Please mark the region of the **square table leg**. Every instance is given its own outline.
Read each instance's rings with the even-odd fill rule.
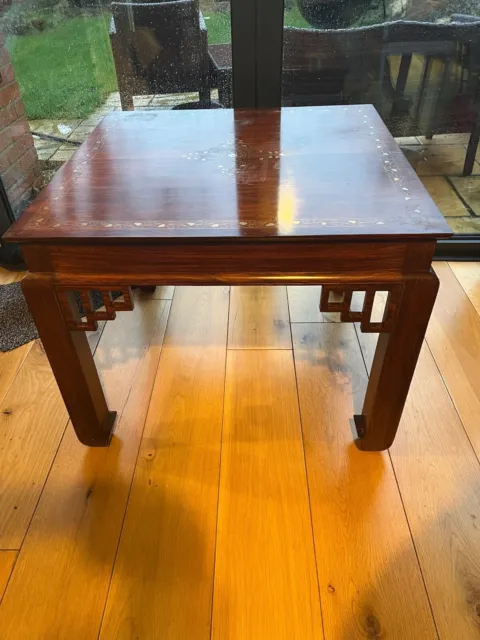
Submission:
[[[84,444],[90,446],[107,446],[110,441],[116,413],[109,411],[90,348],[84,331],[72,331],[68,327],[51,278],[48,276],[28,274],[22,282],[22,288],[39,333],[42,342],[78,438]]]
[[[398,309],[394,329],[389,333],[380,333],[371,371],[361,416],[354,416],[358,435],[357,445],[361,450],[380,451],[390,447],[395,437],[430,317],[439,287],[439,281],[435,274],[431,272],[420,277],[406,281]]]

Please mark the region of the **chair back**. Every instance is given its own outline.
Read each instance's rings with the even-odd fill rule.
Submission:
[[[193,91],[198,91],[200,70],[200,22],[198,4],[196,0],[172,0],[159,3],[111,3],[117,37],[127,49],[133,66],[133,74],[143,89],[142,93],[171,93]]]

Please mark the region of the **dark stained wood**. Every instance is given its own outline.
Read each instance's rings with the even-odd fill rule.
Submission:
[[[369,381],[361,416],[354,416],[359,437],[356,444],[362,449],[379,451],[390,447],[394,440],[403,410],[439,286],[438,278],[433,272],[420,278],[406,281],[396,319],[394,330],[390,333],[380,333],[372,365]]]
[[[40,335],[42,342],[79,440],[84,444],[91,446],[104,446],[109,443],[116,413],[108,410],[102,388],[85,333],[68,330],[50,277],[29,274],[22,280],[22,288]]]
[[[437,238],[451,235],[450,229],[373,107],[368,105],[340,107],[311,107],[253,111],[207,110],[144,112],[113,112],[106,117],[5,236],[8,241],[108,239],[112,240],[158,242],[174,237],[185,238],[265,237],[270,239],[309,236],[325,238],[366,237],[378,239],[432,237]]]
[[[323,286],[321,292],[320,311],[325,313],[340,312],[340,322],[360,322],[361,332],[378,333],[390,333],[393,329],[396,319],[398,306],[403,290],[403,285],[399,283],[388,284],[384,283],[373,283],[366,285],[334,285],[328,284]],[[380,322],[373,322],[372,315],[376,291],[388,290],[388,296],[383,318]],[[351,311],[352,299],[355,292],[364,292],[364,301],[361,311]],[[331,296],[340,297],[340,300],[331,301]]]
[[[361,242],[324,242],[298,239],[297,243],[287,242],[272,243],[259,238],[239,247],[236,240],[214,241],[197,241],[193,243],[181,243],[173,240],[167,245],[101,244],[101,250],[97,241],[82,245],[56,244],[23,245],[23,253],[30,271],[60,273],[59,280],[63,282],[71,278],[78,283],[85,281],[89,284],[142,284],[218,284],[225,283],[238,284],[301,283],[315,283],[337,278],[351,282],[355,280],[398,280],[405,274],[429,270],[435,245],[435,241]]]
[[[190,111],[114,113],[107,117],[9,231],[5,240],[21,242],[30,274],[23,287],[79,439],[90,445],[108,445],[114,416],[107,408],[85,335],[70,329],[85,329],[99,319],[112,318],[118,305],[110,300],[109,293],[135,286],[190,284],[284,285],[289,284],[324,284],[325,290],[346,292],[340,309],[343,321],[360,320],[362,331],[382,331],[362,415],[356,419],[361,449],[385,449],[394,439],[436,293],[437,281],[429,270],[437,239],[451,235],[450,229],[372,106],[360,106],[252,111]],[[88,311],[88,290],[103,290],[106,311],[90,313],[84,323],[66,302],[75,290],[82,291]],[[389,291],[389,299],[382,322],[374,322],[371,316],[375,291]],[[351,292],[366,291],[364,308],[360,313],[350,310]],[[324,293],[323,307],[330,305]]]
[[[117,311],[132,311],[134,306],[131,287],[123,287],[118,293],[122,294],[120,298],[113,298],[111,289],[103,287],[96,283],[90,287],[80,287],[76,290],[80,297],[85,315],[85,317],[79,317],[78,309],[75,299],[72,297],[70,288],[63,286],[56,287],[56,293],[68,330],[81,330],[96,331],[98,328],[98,321],[115,320]],[[98,291],[102,295],[103,306],[99,309],[95,309],[92,296],[93,291]]]

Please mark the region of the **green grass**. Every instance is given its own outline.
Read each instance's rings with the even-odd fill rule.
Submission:
[[[117,82],[108,34],[109,16],[79,17],[64,21],[56,27],[36,34],[23,36],[9,36],[7,42],[27,114],[30,119],[51,118],[81,118],[86,116],[102,103],[110,92],[117,90]]]
[[[230,13],[224,12],[203,12],[206,22],[208,33],[208,40],[210,44],[231,43]],[[292,8],[285,11],[284,20],[284,25],[294,27],[312,28],[301,15],[296,4]]]
[[[56,26],[31,35],[9,36],[7,42],[27,113],[28,119],[63,118],[84,118],[104,102],[109,93],[117,90],[117,82],[108,34],[109,14],[101,16],[88,15],[64,20]],[[209,43],[214,44],[231,42],[230,14],[221,12],[211,13],[205,12]],[[285,13],[285,26],[308,26],[296,6]]]
[[[312,29],[312,27],[301,15],[297,5],[295,4],[292,8],[285,11],[284,18],[284,27],[298,27]]]
[[[230,12],[203,12],[208,33],[208,40],[209,44],[231,43],[231,27]]]

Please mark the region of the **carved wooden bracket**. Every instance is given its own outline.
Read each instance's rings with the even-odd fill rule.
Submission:
[[[114,320],[116,316],[116,311],[126,311],[133,310],[134,306],[131,287],[104,287],[95,285],[90,287],[76,287],[56,286],[57,297],[63,313],[67,326],[70,330],[87,331],[95,331],[98,327],[97,322],[104,320]],[[92,291],[98,291],[102,296],[104,309],[95,310],[92,298]],[[79,293],[85,313],[85,317],[81,316],[74,294],[75,290]],[[112,290],[121,292],[122,298],[113,299],[112,294]]]
[[[379,283],[364,285],[347,285],[343,284],[333,285],[323,285],[321,292],[320,311],[325,312],[339,312],[341,322],[360,322],[361,332],[382,333],[391,333],[394,328],[403,287],[403,283]],[[371,318],[375,299],[375,293],[382,291],[388,292],[384,310],[382,322],[373,322]],[[363,307],[361,311],[352,311],[351,306],[353,292],[365,292]],[[331,301],[329,297],[331,293],[343,296],[341,300]]]

